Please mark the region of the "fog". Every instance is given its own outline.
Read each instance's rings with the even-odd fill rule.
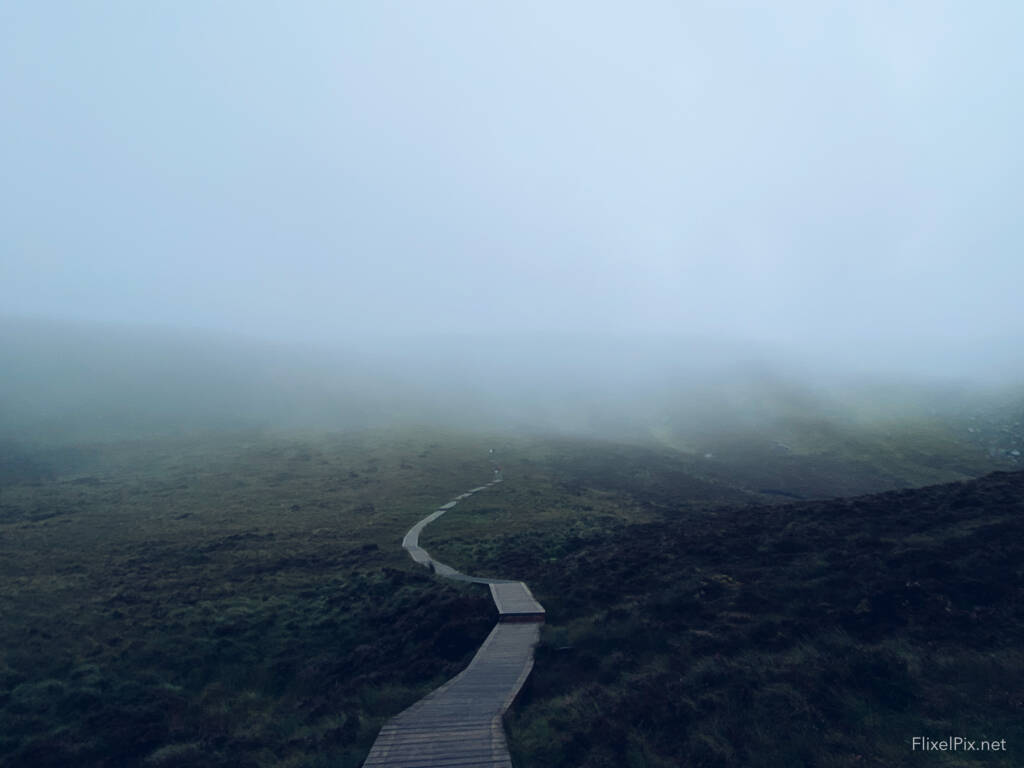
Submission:
[[[259,425],[339,427],[423,423],[645,436],[665,424],[693,424],[800,411],[888,416],[1012,392],[1024,376],[1021,224],[1024,55],[1017,44],[1024,8],[1012,3],[828,4],[385,3],[11,4],[0,13],[0,154],[6,183],[0,186],[0,429],[22,438],[61,439]]]
[[[1013,417],[999,423],[1019,421],[1024,409],[1020,386],[914,375],[866,374],[818,367],[810,361],[769,354],[762,348],[691,337],[603,337],[546,333],[489,337],[431,335],[409,340],[371,338],[343,345],[272,343],[252,338],[108,325],[87,325],[18,320],[0,324],[0,369],[5,370],[0,397],[0,444],[51,445],[229,431],[276,429],[325,431],[374,428],[438,427],[512,433],[569,435],[662,444],[692,452],[713,434],[777,440],[820,422],[855,430],[942,424],[948,428],[970,417],[1008,408]]]

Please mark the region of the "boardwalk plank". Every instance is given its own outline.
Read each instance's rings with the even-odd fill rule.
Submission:
[[[438,576],[488,584],[500,618],[465,670],[390,720],[381,730],[364,764],[364,768],[513,768],[500,721],[533,668],[533,648],[538,641],[544,610],[523,582],[471,577],[431,558],[417,541],[423,528],[457,503],[453,500],[421,520],[409,530],[401,543],[415,561],[430,567]],[[500,482],[495,481],[458,496],[458,500]],[[509,619],[529,618],[532,623],[512,623]]]

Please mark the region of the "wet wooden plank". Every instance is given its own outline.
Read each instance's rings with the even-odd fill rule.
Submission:
[[[533,649],[538,640],[544,610],[523,582],[469,577],[434,559],[419,544],[419,536],[425,526],[456,505],[457,501],[502,481],[496,480],[465,493],[444,505],[411,527],[401,543],[415,561],[429,567],[438,575],[449,578],[488,584],[499,614],[499,621],[465,670],[421,700],[390,720],[381,730],[364,764],[365,768],[513,768],[500,721],[533,667]]]
[[[502,716],[514,699],[533,666],[533,649],[539,638],[539,624],[499,624],[494,628],[469,665],[463,672],[388,722],[382,730],[364,764],[364,768],[458,768],[474,766],[511,768],[511,762],[501,723]]]
[[[533,617],[543,621],[545,610],[534,597],[526,584],[522,582],[502,582],[489,584],[492,597],[498,610],[500,620],[512,617]]]

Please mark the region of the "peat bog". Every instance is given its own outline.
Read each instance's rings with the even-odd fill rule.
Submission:
[[[735,503],[726,487],[717,502],[710,486],[693,484],[682,502],[673,483],[660,486],[645,453],[618,448],[611,454],[619,471],[595,474],[621,478],[617,489],[584,482],[599,452],[571,473],[564,457],[548,484],[507,482],[503,496],[464,504],[436,525],[427,544],[445,561],[475,573],[504,573],[528,580],[549,611],[532,674],[507,720],[517,766],[779,766],[1020,765],[1018,745],[1024,743],[1024,472],[997,472],[974,480],[849,498],[783,504]],[[1006,739],[1007,752],[979,754],[911,752],[913,735],[963,735],[973,739]],[[522,472],[528,477],[537,465],[527,460]]]
[[[486,461],[469,462],[430,439],[395,440],[378,434],[371,438],[245,438],[113,445],[38,458],[48,477],[5,485],[0,500],[0,561],[3,567],[0,633],[0,763],[12,766],[180,766],[359,765],[384,720],[460,670],[492,627],[492,604],[485,592],[440,582],[410,564],[399,547],[400,530],[453,488],[471,485],[487,468]]]
[[[717,449],[716,457],[591,440],[507,438],[409,430],[328,435],[259,433],[33,450],[8,448],[0,500],[1,563],[0,764],[15,766],[358,766],[384,721],[463,668],[494,622],[486,589],[438,580],[409,560],[399,545],[404,530],[453,493],[480,483],[490,472],[488,448],[495,448],[507,482],[465,501],[427,529],[421,541],[438,558],[468,573],[526,579],[549,613],[532,675],[506,721],[517,766],[776,766],[1017,765],[1022,738],[1022,590],[1024,473],[1003,472],[963,481],[985,465],[973,451],[905,449],[903,473],[960,481],[902,491],[869,460],[853,461],[842,443],[827,455]],[[912,735],[1007,739],[1006,754],[911,753]],[[836,463],[850,460],[850,486],[884,493],[827,500]]]

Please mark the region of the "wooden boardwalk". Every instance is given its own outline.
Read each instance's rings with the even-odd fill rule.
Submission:
[[[498,623],[494,628],[469,665],[463,672],[388,722],[381,731],[365,763],[363,768],[431,768],[512,767],[502,727],[502,716],[513,700],[532,668],[534,647],[539,637],[539,624]]]
[[[524,582],[470,577],[434,559],[419,544],[419,534],[425,526],[455,506],[457,502],[500,482],[496,480],[460,495],[414,525],[403,539],[403,546],[414,560],[444,577],[488,585],[498,611],[499,621],[464,671],[392,719],[382,728],[363,766],[368,768],[512,768],[501,720],[533,667],[533,650],[538,640],[545,612]]]
[[[499,621],[505,622],[512,621],[544,621],[545,610],[536,600],[526,584],[522,582],[496,582],[489,585],[491,594],[499,613]]]

